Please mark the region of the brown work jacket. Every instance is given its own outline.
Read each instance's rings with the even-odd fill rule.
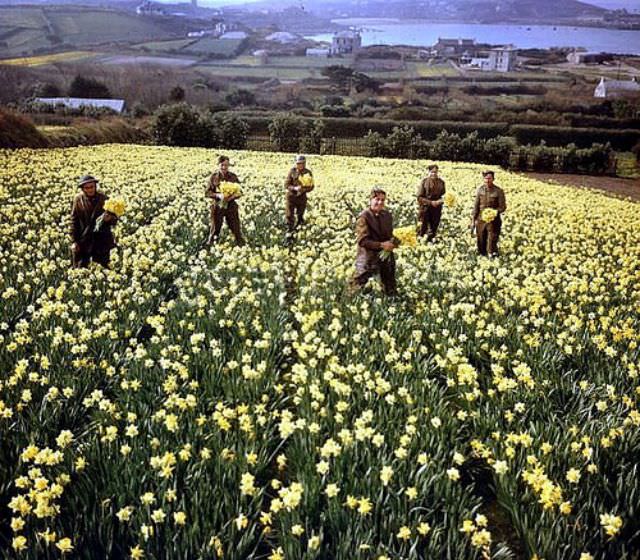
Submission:
[[[494,184],[491,189],[487,188],[483,183],[477,190],[473,212],[473,220],[479,222],[484,223],[480,218],[482,210],[486,208],[492,208],[497,209],[499,214],[501,214],[506,211],[506,202],[504,192],[501,188]]]
[[[420,207],[428,207],[428,201],[436,201],[442,199],[446,191],[444,181],[440,178],[432,178],[428,177],[423,179],[418,188],[417,195],[418,203]]]
[[[116,245],[111,228],[112,224],[104,224],[99,232],[94,232],[96,221],[104,212],[104,204],[108,197],[101,192],[97,191],[94,197],[88,197],[83,191],[77,194],[72,204],[71,215],[71,226],[70,233],[72,241],[78,244],[80,253],[87,254],[107,253]]]
[[[217,206],[221,203],[214,195],[219,193],[219,186],[222,182],[241,183],[237,175],[229,171],[225,174],[218,170],[213,172],[210,178],[209,183],[205,192],[205,196],[212,199],[212,203]],[[227,204],[227,208],[231,205],[238,204],[234,201],[240,196],[235,197],[230,199]]]
[[[298,193],[293,190],[294,187],[301,186],[299,180],[299,176],[307,174],[313,176],[312,172],[305,167],[302,171],[298,171],[297,167],[293,167],[289,172],[286,178],[285,183],[285,187],[287,190],[287,197],[295,198],[306,195],[306,194],[314,189],[314,186],[308,187],[302,187],[300,192]]]
[[[391,213],[386,210],[382,210],[377,216],[371,209],[366,209],[358,216],[356,224],[356,241],[357,247],[356,264],[356,268],[361,269],[374,267],[378,265],[382,242],[391,240],[393,236],[393,219]]]

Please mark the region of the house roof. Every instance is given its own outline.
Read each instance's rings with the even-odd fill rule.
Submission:
[[[227,32],[220,36],[220,39],[233,39],[237,40],[238,39],[242,40],[247,38],[248,37],[247,33],[246,33],[242,31],[230,31],[232,32]]]
[[[119,113],[123,111],[125,103],[125,100],[121,99],[96,99],[86,98],[64,97],[38,97],[35,101],[42,103],[54,105],[63,105],[70,108],[79,108],[83,106],[87,106],[99,108],[107,108]]]
[[[346,31],[341,31],[334,34],[334,38],[338,38],[356,39],[360,36],[358,32],[351,30],[344,30]]]
[[[640,84],[635,79],[627,80],[613,80],[602,77],[601,78],[600,84],[604,85],[606,89],[612,90],[625,91],[640,91]]]

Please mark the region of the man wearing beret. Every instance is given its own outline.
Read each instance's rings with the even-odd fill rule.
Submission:
[[[113,214],[104,212],[104,204],[108,197],[97,189],[98,180],[90,175],[85,175],[77,182],[81,192],[76,195],[72,205],[71,216],[71,227],[70,232],[72,243],[71,247],[72,253],[72,263],[74,268],[86,268],[92,260],[105,267],[109,267],[110,257],[110,251],[116,246],[111,227],[117,222],[117,217]],[[101,225],[95,232],[97,219],[103,214]]]
[[[212,200],[210,211],[210,234],[208,240],[208,244],[214,244],[219,238],[224,219],[235,237],[236,244],[240,246],[244,245],[244,242],[241,231],[238,205],[236,201],[241,195],[237,194],[225,196],[220,191],[219,187],[222,182],[240,183],[237,175],[229,171],[230,162],[229,157],[222,155],[218,157],[218,170],[212,173],[205,195]]]
[[[289,232],[294,230],[296,226],[304,223],[304,214],[307,204],[307,194],[314,189],[312,172],[306,168],[306,158],[302,155],[298,155],[295,160],[295,165],[289,172],[285,181],[286,195],[286,218]]]
[[[385,209],[386,201],[386,192],[379,188],[374,188],[370,195],[369,208],[363,211],[358,217],[356,224],[356,238],[357,250],[355,266],[355,273],[350,282],[350,293],[355,293],[366,284],[371,277],[379,273],[385,295],[396,295],[397,291],[395,274],[396,266],[393,252],[396,247],[393,238],[393,219],[391,213]]]

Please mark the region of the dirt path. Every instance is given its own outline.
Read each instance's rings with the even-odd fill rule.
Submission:
[[[530,172],[523,175],[547,182],[583,188],[593,189],[602,191],[612,196],[625,198],[628,197],[635,201],[640,201],[640,179],[625,179],[610,177],[564,174],[560,174],[538,173]]]

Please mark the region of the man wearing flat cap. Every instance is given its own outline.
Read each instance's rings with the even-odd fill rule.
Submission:
[[[109,267],[110,257],[110,252],[116,245],[111,228],[117,220],[116,216],[108,212],[104,212],[104,204],[108,197],[97,189],[98,180],[90,175],[85,175],[78,181],[78,188],[82,189],[75,197],[72,205],[71,216],[71,238],[72,262],[74,268],[86,268],[92,260],[105,267]],[[100,228],[96,231],[96,222],[102,214],[104,214]]]
[[[423,179],[418,188],[417,196],[419,211],[418,215],[419,225],[418,237],[426,236],[428,242],[434,240],[441,220],[442,210],[444,202],[444,195],[446,191],[444,181],[438,177],[438,166],[434,164],[428,166],[428,173],[427,177]]]
[[[236,174],[229,171],[230,163],[229,157],[221,154],[218,159],[218,170],[214,171],[211,176],[205,193],[206,197],[211,199],[210,217],[211,221],[208,244],[214,244],[219,238],[222,225],[225,220],[229,228],[233,233],[237,245],[241,247],[244,243],[241,231],[238,205],[236,201],[240,196],[240,193],[229,195],[223,194],[220,189],[220,185],[224,182],[241,184]]]
[[[506,202],[504,190],[494,183],[495,174],[491,169],[483,172],[483,183],[477,190],[471,221],[471,227],[475,229],[477,240],[477,249],[479,254],[483,256],[497,257],[499,253],[498,248],[498,243],[502,227],[502,215],[506,210]],[[484,210],[491,210],[493,214],[487,217]]]
[[[286,218],[289,231],[293,231],[297,226],[304,223],[304,214],[307,204],[307,193],[311,192],[314,188],[312,172],[306,166],[306,158],[302,155],[298,155],[295,160],[295,165],[289,172],[285,181],[286,195]]]

